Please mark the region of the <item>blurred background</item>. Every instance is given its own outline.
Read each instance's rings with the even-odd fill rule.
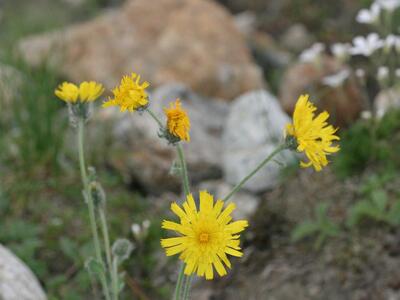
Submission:
[[[298,168],[299,157],[283,155],[257,175],[233,200],[237,205],[236,218],[248,218],[250,225],[243,238],[244,258],[233,260],[233,267],[227,276],[210,282],[200,279],[193,283],[192,299],[327,299],[400,299],[400,154],[400,41],[399,34],[400,16],[398,0],[384,0],[377,17],[372,1],[245,0],[0,0],[0,279],[16,275],[30,282],[14,283],[22,296],[11,296],[9,281],[0,282],[0,299],[45,299],[42,289],[49,299],[100,299],[84,267],[85,260],[92,252],[86,206],[82,199],[73,128],[69,126],[66,105],[54,97],[54,88],[63,81],[97,80],[109,89],[114,87],[123,75],[135,72],[151,83],[151,105],[159,114],[168,102],[180,97],[192,120],[191,143],[185,145],[193,191],[205,188],[220,198],[279,143],[299,95],[307,92],[320,111],[327,110],[341,137],[341,151],[330,158],[331,164],[321,172]],[[99,100],[87,128],[87,161],[94,166],[107,194],[107,204],[112,240],[122,236],[135,243],[135,251],[123,267],[126,272],[123,299],[170,299],[177,273],[176,258],[166,258],[158,240],[167,234],[160,229],[161,220],[170,217],[169,203],[182,200],[180,182],[174,171],[175,151],[157,136],[157,128],[146,115],[122,113],[112,109],[101,109]],[[358,35],[370,37],[366,40],[354,39]],[[24,268],[15,270],[24,263],[33,273]]]

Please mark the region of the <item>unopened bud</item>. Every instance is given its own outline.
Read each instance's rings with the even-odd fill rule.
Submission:
[[[125,239],[117,239],[114,243],[112,247],[112,253],[115,258],[117,258],[118,262],[120,263],[129,258],[129,257],[131,253],[134,249],[134,245],[129,240]]]

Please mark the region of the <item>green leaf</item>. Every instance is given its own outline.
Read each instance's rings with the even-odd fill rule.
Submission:
[[[353,227],[356,225],[360,223],[363,218],[368,218],[372,219],[376,221],[382,220],[382,213],[377,209],[376,205],[375,205],[369,201],[364,200],[355,204],[351,209],[349,218],[347,222],[347,223],[349,227]]]
[[[317,223],[310,221],[306,221],[296,226],[292,232],[291,237],[292,241],[296,242],[297,241],[314,234],[319,230],[319,227]]]
[[[89,273],[98,277],[100,277],[105,274],[105,272],[103,264],[94,258],[92,257],[86,261],[85,266],[89,272]]]
[[[376,190],[372,191],[371,195],[371,199],[374,204],[379,211],[383,213],[386,209],[387,204],[388,200],[387,195],[385,191],[381,189]]]

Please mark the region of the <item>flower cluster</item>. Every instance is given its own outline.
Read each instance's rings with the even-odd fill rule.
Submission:
[[[190,141],[190,137],[189,133],[190,129],[190,121],[186,111],[182,109],[180,100],[176,99],[175,103],[170,103],[170,108],[164,108],[164,112],[167,118],[166,128],[169,135],[172,135],[172,137],[168,139],[172,142],[181,140],[189,142]]]
[[[104,88],[102,84],[97,83],[93,81],[88,82],[84,81],[78,86],[72,83],[68,82],[64,82],[58,86],[58,87],[55,91],[56,96],[68,103],[74,103],[81,102],[81,103],[94,101],[100,97],[104,91]]]
[[[174,231],[181,236],[162,239],[161,244],[166,250],[166,255],[169,256],[180,253],[180,258],[186,263],[184,271],[186,275],[190,275],[194,273],[207,279],[214,279],[214,268],[220,276],[227,275],[226,267],[230,268],[231,264],[228,259],[227,254],[238,257],[243,255],[240,249],[239,233],[243,231],[248,225],[247,220],[242,220],[231,222],[232,219],[231,214],[235,208],[235,204],[229,203],[223,210],[224,202],[218,199],[215,203],[212,195],[205,191],[200,191],[200,206],[198,210],[192,195],[188,195],[186,200],[181,207],[175,203],[171,203],[171,209],[180,219],[180,223],[164,220],[162,224],[162,228]]]
[[[149,87],[149,83],[145,81],[141,85],[140,80],[140,76],[133,72],[130,76],[124,76],[121,81],[120,85],[112,90],[114,97],[103,103],[103,107],[118,106],[122,112],[128,110],[131,112],[145,109],[149,102],[148,95],[145,89]]]
[[[293,124],[288,124],[286,127],[286,132],[289,144],[300,152],[304,152],[310,162],[301,162],[301,167],[306,167],[313,166],[316,171],[319,171],[328,164],[327,156],[340,150],[339,146],[332,146],[332,142],[340,138],[334,134],[338,129],[334,129],[332,125],[328,125],[326,121],[329,117],[329,115],[326,111],[321,113],[315,118],[315,112],[316,108],[309,100],[309,95],[302,95],[297,102],[293,116]],[[294,144],[291,139],[295,139]]]
[[[150,103],[147,91],[148,82],[140,83],[140,76],[134,73],[129,76],[123,76],[121,84],[112,91],[114,97],[103,103],[103,107],[118,106],[121,111],[147,111],[160,127],[161,136],[177,147],[184,180],[185,191],[187,191],[186,201],[180,206],[176,203],[171,204],[171,211],[179,217],[179,222],[164,220],[161,228],[174,231],[179,236],[162,239],[160,244],[165,249],[167,257],[178,254],[180,259],[185,263],[184,274],[189,275],[193,274],[210,279],[214,279],[214,270],[218,275],[223,276],[227,274],[227,268],[232,267],[227,255],[239,257],[243,255],[240,246],[240,234],[248,225],[247,220],[232,221],[231,215],[235,208],[235,204],[227,202],[232,194],[240,188],[242,184],[252,176],[247,176],[224,199],[215,201],[212,195],[205,191],[199,192],[199,203],[197,207],[193,196],[189,192],[189,182],[183,156],[180,146],[175,144],[180,141],[190,142],[190,120],[179,99],[164,108],[166,123],[162,122],[149,108]],[[334,133],[338,130],[327,124],[328,113],[324,112],[315,117],[315,106],[308,101],[308,95],[303,95],[298,100],[293,117],[293,124],[288,124],[286,128],[286,143],[281,145],[272,156],[259,165],[262,166],[275,154],[285,149],[297,150],[305,153],[310,162],[301,162],[302,167],[312,166],[318,171],[328,164],[327,156],[339,150],[339,146],[334,146],[333,142],[340,139]],[[78,103],[80,107],[85,107],[86,102],[91,102],[95,100],[103,93],[104,89],[102,85],[94,82],[82,82],[79,86],[69,83],[62,83],[55,92],[57,96],[69,103]],[[119,241],[113,249],[112,254],[125,259],[132,249],[126,241]],[[92,201],[105,198],[104,193],[97,185],[93,184],[87,188]],[[132,230],[138,242],[142,239],[141,235],[142,227],[134,223]],[[312,52],[316,53],[322,51],[317,45]],[[341,74],[340,80],[349,75]],[[84,122],[79,122],[80,130]],[[149,225],[143,222],[143,228]],[[79,136],[82,140],[82,129]],[[332,77],[331,81],[338,80]]]

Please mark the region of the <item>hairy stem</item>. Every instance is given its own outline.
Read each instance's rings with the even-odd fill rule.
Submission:
[[[282,144],[279,146],[265,159],[254,169],[237,184],[231,191],[228,195],[224,197],[223,201],[226,202],[250,179],[262,168],[276,155],[283,150],[287,148],[286,144]]]

